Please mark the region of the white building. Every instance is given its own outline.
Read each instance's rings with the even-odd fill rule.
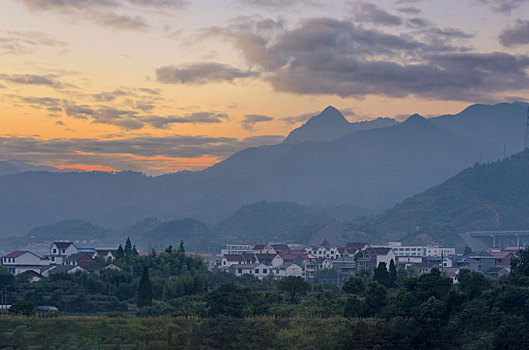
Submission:
[[[292,263],[289,263],[274,269],[274,275],[279,278],[282,278],[291,276],[298,277],[302,277],[304,276],[303,269],[302,267],[296,264]]]
[[[394,250],[396,256],[440,256],[442,255],[446,256],[451,255],[455,255],[455,248],[446,248],[435,246],[404,246],[399,242],[389,242],[389,246]]]
[[[78,253],[78,249],[73,242],[63,242],[59,241],[54,243],[50,249],[50,254],[48,255],[51,264],[56,264],[61,265],[68,256]]]
[[[6,255],[1,258],[2,265],[7,268],[10,273],[16,276],[27,271],[34,271],[39,273],[42,266],[49,265],[50,261],[46,258],[42,258],[31,252],[27,251],[16,251]]]
[[[222,249],[221,252],[222,255],[237,255],[245,253],[253,253],[253,251],[254,245],[239,245],[234,244],[230,245],[226,245],[226,249]]]
[[[271,268],[263,264],[235,264],[230,266],[229,269],[230,272],[237,276],[248,275],[252,275],[257,278],[262,279],[268,276],[273,272]]]

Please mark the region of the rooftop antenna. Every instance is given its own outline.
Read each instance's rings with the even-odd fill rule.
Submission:
[[[524,148],[526,151],[529,147],[529,105],[528,103],[527,110],[527,117],[526,126],[525,137]]]

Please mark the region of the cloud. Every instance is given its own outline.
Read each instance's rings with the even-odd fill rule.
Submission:
[[[258,75],[256,72],[248,71],[244,71],[238,68],[223,64],[210,62],[204,62],[202,63],[197,63],[181,66],[167,66],[156,69],[156,73],[157,81],[166,84],[202,84],[224,82],[232,82],[237,79],[244,78],[254,77]]]
[[[150,27],[146,20],[140,15],[144,13],[145,8],[156,9],[163,11],[172,10],[179,10],[185,7],[189,2],[185,0],[21,0],[30,11],[51,11],[63,15],[66,19],[74,21],[80,19],[86,20],[106,27],[123,30],[146,30]],[[137,15],[122,14],[124,12],[129,13],[137,11]],[[141,6],[141,10],[136,8]]]
[[[182,117],[176,116],[163,117],[161,116],[147,116],[140,119],[143,122],[155,128],[162,129],[168,128],[173,124],[212,124],[221,123],[229,118],[227,114],[222,113],[204,112],[195,112]]]
[[[7,82],[16,84],[29,85],[36,85],[47,86],[58,89],[63,88],[65,85],[55,79],[57,77],[54,75],[48,75],[26,74],[0,74],[0,80]]]
[[[131,138],[103,139],[86,138],[82,139],[77,138],[67,139],[61,138],[46,140],[35,137],[20,137],[14,136],[0,137],[0,158],[10,159],[14,158],[19,159],[35,164],[49,164],[63,166],[85,164],[108,166],[122,170],[132,170],[146,171],[163,161],[160,157],[166,158],[167,161],[182,161],[181,158],[215,157],[219,159],[223,159],[238,151],[250,147],[279,143],[285,137],[277,135],[264,135],[246,138],[241,140],[229,137],[219,137],[174,135],[165,137],[140,136]],[[186,167],[185,160],[181,166]]]
[[[8,54],[14,54],[18,55],[25,54],[30,54],[41,48],[51,48],[64,50],[68,47],[68,43],[54,38],[47,34],[39,32],[33,31],[22,32],[18,31],[7,31],[0,34],[0,52]]]
[[[296,27],[286,28],[270,38],[257,32],[240,32],[231,27],[216,29],[218,34],[230,39],[241,52],[249,64],[258,67],[263,73],[263,77],[277,91],[299,94],[318,95],[332,95],[361,98],[367,95],[377,95],[400,98],[413,95],[421,98],[466,101],[482,100],[487,101],[493,98],[495,94],[523,88],[529,86],[527,71],[529,67],[529,58],[522,55],[518,56],[501,53],[473,53],[469,48],[454,46],[470,35],[457,29],[442,29],[432,26],[404,35],[389,34],[379,30],[363,28],[350,21],[323,17],[302,19]]]
[[[316,111],[314,112],[306,113],[298,115],[293,116],[289,116],[281,118],[281,120],[287,124],[294,124],[303,123],[305,122],[313,116],[317,115],[321,112],[320,111]]]
[[[491,8],[495,11],[500,12],[505,14],[509,14],[514,10],[523,5],[529,3],[529,0],[480,0],[482,3],[489,4]]]
[[[377,25],[394,26],[398,26],[402,24],[402,19],[399,17],[391,14],[374,4],[362,1],[348,1],[347,4],[351,11],[353,15],[353,19],[358,22],[369,22]]]
[[[299,7],[304,6],[302,7],[313,6],[320,6],[321,4],[320,2],[313,0],[236,0],[236,2],[242,5],[264,8],[273,9],[283,9],[289,7]]]
[[[93,94],[92,96],[95,101],[102,102],[109,102],[114,100],[118,97],[123,96],[127,96],[131,93],[129,93],[120,89],[117,89],[113,91],[102,92],[97,94]]]
[[[520,45],[529,44],[529,21],[523,21],[519,20],[515,26],[504,30],[503,31],[500,36],[499,39],[502,45],[509,47]]]
[[[422,10],[416,7],[408,6],[410,7],[403,7],[397,8],[397,11],[410,15],[416,15],[422,13]]]
[[[243,129],[248,130],[253,130],[254,125],[257,123],[272,121],[275,119],[273,118],[268,116],[262,115],[252,114],[250,115],[245,115],[243,120],[241,121],[241,125]]]

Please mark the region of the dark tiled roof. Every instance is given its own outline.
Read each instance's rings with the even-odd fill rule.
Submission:
[[[56,245],[58,249],[65,249],[69,247],[71,245],[73,245],[73,242],[54,242],[54,245]]]
[[[353,253],[357,250],[364,248],[367,244],[368,243],[347,243],[345,247],[350,253]]]
[[[71,255],[64,260],[66,261],[75,261],[79,260],[84,257],[88,257],[88,258],[92,259],[90,253],[79,253]]]
[[[262,250],[265,246],[265,244],[256,244],[253,249],[256,250]]]
[[[244,261],[244,259],[242,255],[234,254],[225,254],[224,257],[227,261]]]
[[[377,255],[386,255],[393,249],[389,248],[385,248],[381,247],[383,248],[373,248],[373,249]]]
[[[78,266],[68,265],[57,265],[52,269],[51,269],[49,273],[64,272],[68,272],[73,269],[76,268],[82,268]]]

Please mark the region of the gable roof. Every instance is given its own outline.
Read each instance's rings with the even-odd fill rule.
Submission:
[[[490,254],[497,258],[502,259],[509,256],[509,255],[513,256],[511,252],[505,251],[502,251],[498,252],[490,252]]]
[[[77,265],[55,265],[50,271],[49,269],[49,273],[64,272],[68,272],[74,269],[80,269],[83,271],[85,270],[81,267]]]
[[[256,257],[259,261],[264,260],[273,260],[279,254],[255,254]]]
[[[255,260],[256,258],[254,254],[252,253],[244,253],[242,254],[241,254],[244,260],[246,261],[251,260]]]
[[[242,255],[236,254],[225,254],[224,257],[227,261],[235,261],[239,262],[240,261],[244,261],[244,259]]]
[[[61,249],[65,249],[69,247],[71,245],[72,245],[76,246],[72,243],[74,242],[54,242],[54,244],[57,248]]]
[[[330,243],[325,239],[321,244],[321,246],[326,248],[330,247]]]
[[[274,248],[275,251],[279,250],[283,251],[287,250],[288,252],[289,248],[288,245],[284,244],[271,244],[270,246]]]
[[[108,255],[109,253],[113,255],[114,257],[117,253],[117,249],[99,249],[95,248],[97,249],[95,250],[98,255]]]
[[[16,258],[25,254],[28,253],[36,255],[28,251],[14,251],[2,257],[3,258]]]
[[[254,250],[262,250],[265,246],[265,244],[256,244],[253,249]]]
[[[378,255],[387,255],[391,250],[392,252],[392,248],[376,247],[378,248],[372,248],[374,252]]]

